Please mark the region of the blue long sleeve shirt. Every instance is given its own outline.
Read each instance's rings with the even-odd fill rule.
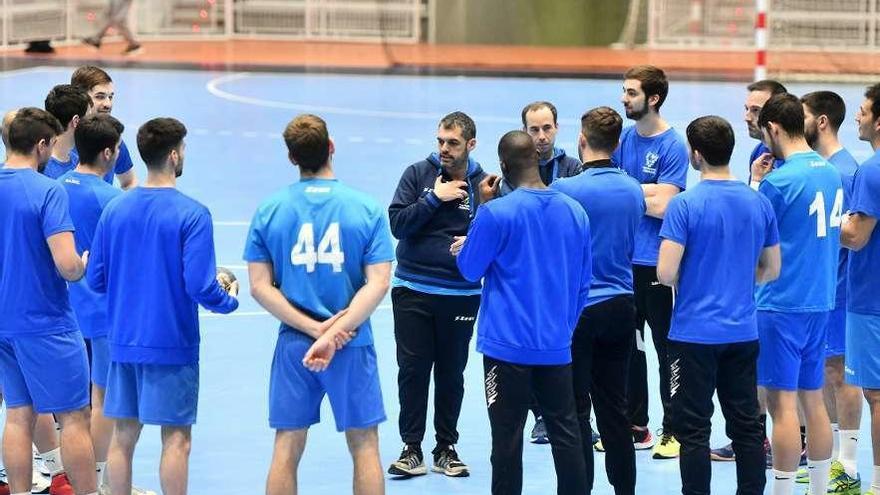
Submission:
[[[577,202],[559,191],[548,189],[537,190],[520,188],[479,208],[457,262],[463,277],[474,282],[484,277],[484,286],[478,320],[477,350],[490,357],[512,363],[528,365],[558,365],[571,363],[571,338],[581,312],[587,303],[592,274],[590,226],[586,212]],[[546,254],[553,252],[553,264],[547,264]]]
[[[199,336],[198,304],[216,313],[230,313],[238,307],[238,301],[227,294],[217,282],[211,215],[207,208],[173,188],[147,188],[139,187],[112,200],[106,207],[97,225],[87,268],[87,280],[92,290],[108,293],[108,313],[111,360],[122,362],[180,365],[198,363]]]

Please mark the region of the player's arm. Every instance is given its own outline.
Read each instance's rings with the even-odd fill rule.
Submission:
[[[263,262],[248,262],[248,270],[251,295],[260,305],[276,318],[285,324],[315,339],[320,338],[323,332],[321,324],[293,306],[275,284],[273,266],[270,261]]]
[[[471,225],[470,229],[456,260],[460,272],[465,279],[472,282],[480,280],[496,257],[501,235],[488,208],[489,207],[480,207]]]
[[[123,173],[115,175],[119,183],[120,187],[124,190],[128,190],[136,187],[138,183],[136,174],[134,173],[134,169],[130,167],[130,169]]]
[[[48,237],[47,242],[55,265],[62,278],[70,282],[75,282],[80,280],[83,276],[85,268],[82,258],[77,253],[75,245],[73,233],[68,231],[66,232],[59,232]]]
[[[306,353],[303,359],[304,366],[313,371],[322,371],[326,369],[335,354],[335,351],[351,339],[352,331],[361,325],[375,310],[386,294],[390,286],[391,266],[390,261],[366,265],[364,269],[366,281],[354,296],[346,311],[310,348]]]
[[[758,264],[756,270],[756,284],[764,284],[776,280],[779,276],[781,268],[781,252],[779,244],[763,248],[759,257]]]
[[[238,300],[221,287],[216,277],[216,267],[213,240],[213,227],[210,214],[206,211],[195,214],[185,227],[186,231],[183,240],[183,275],[186,292],[193,300],[210,311],[223,314],[230,313],[239,307]]]
[[[841,225],[840,241],[843,246],[857,252],[866,246],[870,239],[877,223],[877,218],[860,213],[854,213],[847,216],[845,221]]]
[[[421,229],[433,216],[442,201],[433,191],[423,192],[416,180],[415,167],[409,167],[401,177],[388,211],[392,236],[398,239],[404,239],[413,235]]]
[[[663,239],[661,243],[659,253],[657,265],[657,272],[658,280],[661,284],[672,287],[675,287],[678,281],[680,266],[684,252],[685,246],[669,239]]]
[[[660,184],[642,184],[643,191],[646,205],[646,215],[660,219],[664,217],[669,201],[677,194],[682,191],[677,185],[662,183]]]

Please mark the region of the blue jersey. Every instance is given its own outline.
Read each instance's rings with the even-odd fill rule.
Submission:
[[[848,211],[852,202],[852,193],[854,177],[858,167],[858,163],[855,159],[845,148],[841,148],[840,150],[827,159],[837,169],[841,176],[844,193],[843,212]],[[838,273],[835,308],[845,308],[847,296],[847,279],[848,259],[849,249],[842,247],[839,254]]]
[[[42,173],[46,176],[57,179],[66,173],[76,168],[79,163],[78,151],[74,148],[70,152],[69,160],[66,162],[61,162],[51,157]],[[120,175],[132,169],[133,165],[129,151],[123,140],[120,144],[118,157],[113,169],[107,172],[102,179],[109,184],[113,184],[114,175]]]
[[[833,309],[836,295],[837,271],[840,244],[839,239],[843,208],[844,194],[839,172],[829,163],[812,150],[790,155],[781,167],[766,176],[760,185],[759,191],[768,198],[776,214],[780,236],[782,264],[780,278],[757,288],[758,310],[784,312],[819,312]]]
[[[238,301],[227,294],[217,282],[211,215],[207,208],[172,187],[152,188],[138,187],[115,198],[107,204],[95,230],[87,268],[87,282],[94,291],[107,293],[110,329],[108,337],[112,362],[121,362],[170,365],[185,365],[198,363],[200,338],[199,331],[198,304],[216,313],[228,313],[238,308]]]
[[[96,175],[70,171],[60,177],[59,181],[68,193],[70,206],[70,215],[76,230],[74,235],[77,251],[80,255],[85,251],[90,251],[97,224],[102,212],[109,201],[123,192],[113,187]],[[83,337],[90,338],[106,337],[108,331],[106,295],[91,290],[86,280],[69,284],[70,298]]]
[[[75,231],[70,218],[67,195],[59,183],[41,175],[31,169],[16,169],[2,168],[0,172],[0,316],[0,337],[58,334],[77,330],[77,325],[69,301],[67,283],[58,274],[46,239],[58,233]]]
[[[249,262],[267,262],[272,264],[275,282],[291,304],[316,319],[323,320],[348,307],[356,292],[365,284],[364,266],[393,261],[394,255],[388,222],[383,211],[373,199],[335,180],[327,179],[306,179],[292,185],[273,195],[260,206],[253,218],[244,251],[244,259]],[[373,344],[369,318],[359,327],[357,336],[350,342],[349,346],[364,346]],[[293,330],[282,323],[281,330]]]
[[[875,227],[867,243],[861,250],[851,252],[849,262],[849,276],[847,310],[851,312],[868,315],[880,315],[880,245],[880,225]],[[880,220],[880,151],[862,164],[855,174],[850,211]]]
[[[611,167],[589,167],[576,177],[558,180],[551,186],[576,200],[586,211],[590,222],[591,230],[592,279],[587,306],[592,306],[616,296],[633,293],[633,282],[632,263],[636,233],[646,208],[643,193],[639,184],[621,170]]]
[[[490,357],[512,363],[530,365],[558,365],[571,363],[571,338],[579,317],[586,304],[591,280],[590,230],[587,215],[579,204],[561,192],[550,189],[540,190],[519,188],[505,196],[487,203],[479,208],[457,260],[458,267],[465,278],[474,281],[485,278],[477,325],[478,331],[477,350]],[[547,253],[553,253],[552,266],[547,263]]]
[[[755,272],[762,249],[779,244],[775,214],[768,200],[740,181],[729,180],[704,180],[690,190],[674,197],[668,204],[660,236],[685,247],[679,270],[679,278],[669,340],[703,344],[722,344],[758,340],[755,298]]]
[[[644,137],[638,134],[635,125],[623,130],[618,147],[611,158],[614,163],[642,184],[671,184],[682,190],[686,188],[687,173],[689,162],[687,147],[681,137],[671,128],[656,136]],[[633,264],[656,266],[660,242],[659,233],[662,220],[645,215],[642,219],[637,233]]]

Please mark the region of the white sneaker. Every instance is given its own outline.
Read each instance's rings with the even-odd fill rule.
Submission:
[[[45,464],[40,454],[37,450],[35,446],[33,446],[33,470],[38,473],[45,477],[49,477],[51,473]]]
[[[153,491],[147,490],[134,486],[133,485],[131,495],[158,495]],[[109,485],[105,484],[101,484],[98,490],[98,495],[112,495]]]
[[[48,494],[51,484],[51,479],[48,477],[43,475],[35,469],[34,470],[32,476],[32,485],[31,494]]]

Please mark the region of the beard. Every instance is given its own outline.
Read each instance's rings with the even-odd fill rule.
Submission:
[[[633,107],[629,109],[625,109],[626,117],[632,120],[638,121],[648,113],[648,106],[646,101],[641,108],[637,109]]]
[[[758,140],[762,140],[763,136],[763,135],[760,129],[756,126],[749,125],[747,124],[748,133],[751,138]]]
[[[818,132],[816,128],[805,128],[805,133],[804,131],[805,138],[808,144],[811,148],[815,148],[814,144],[815,145],[818,139]]]

